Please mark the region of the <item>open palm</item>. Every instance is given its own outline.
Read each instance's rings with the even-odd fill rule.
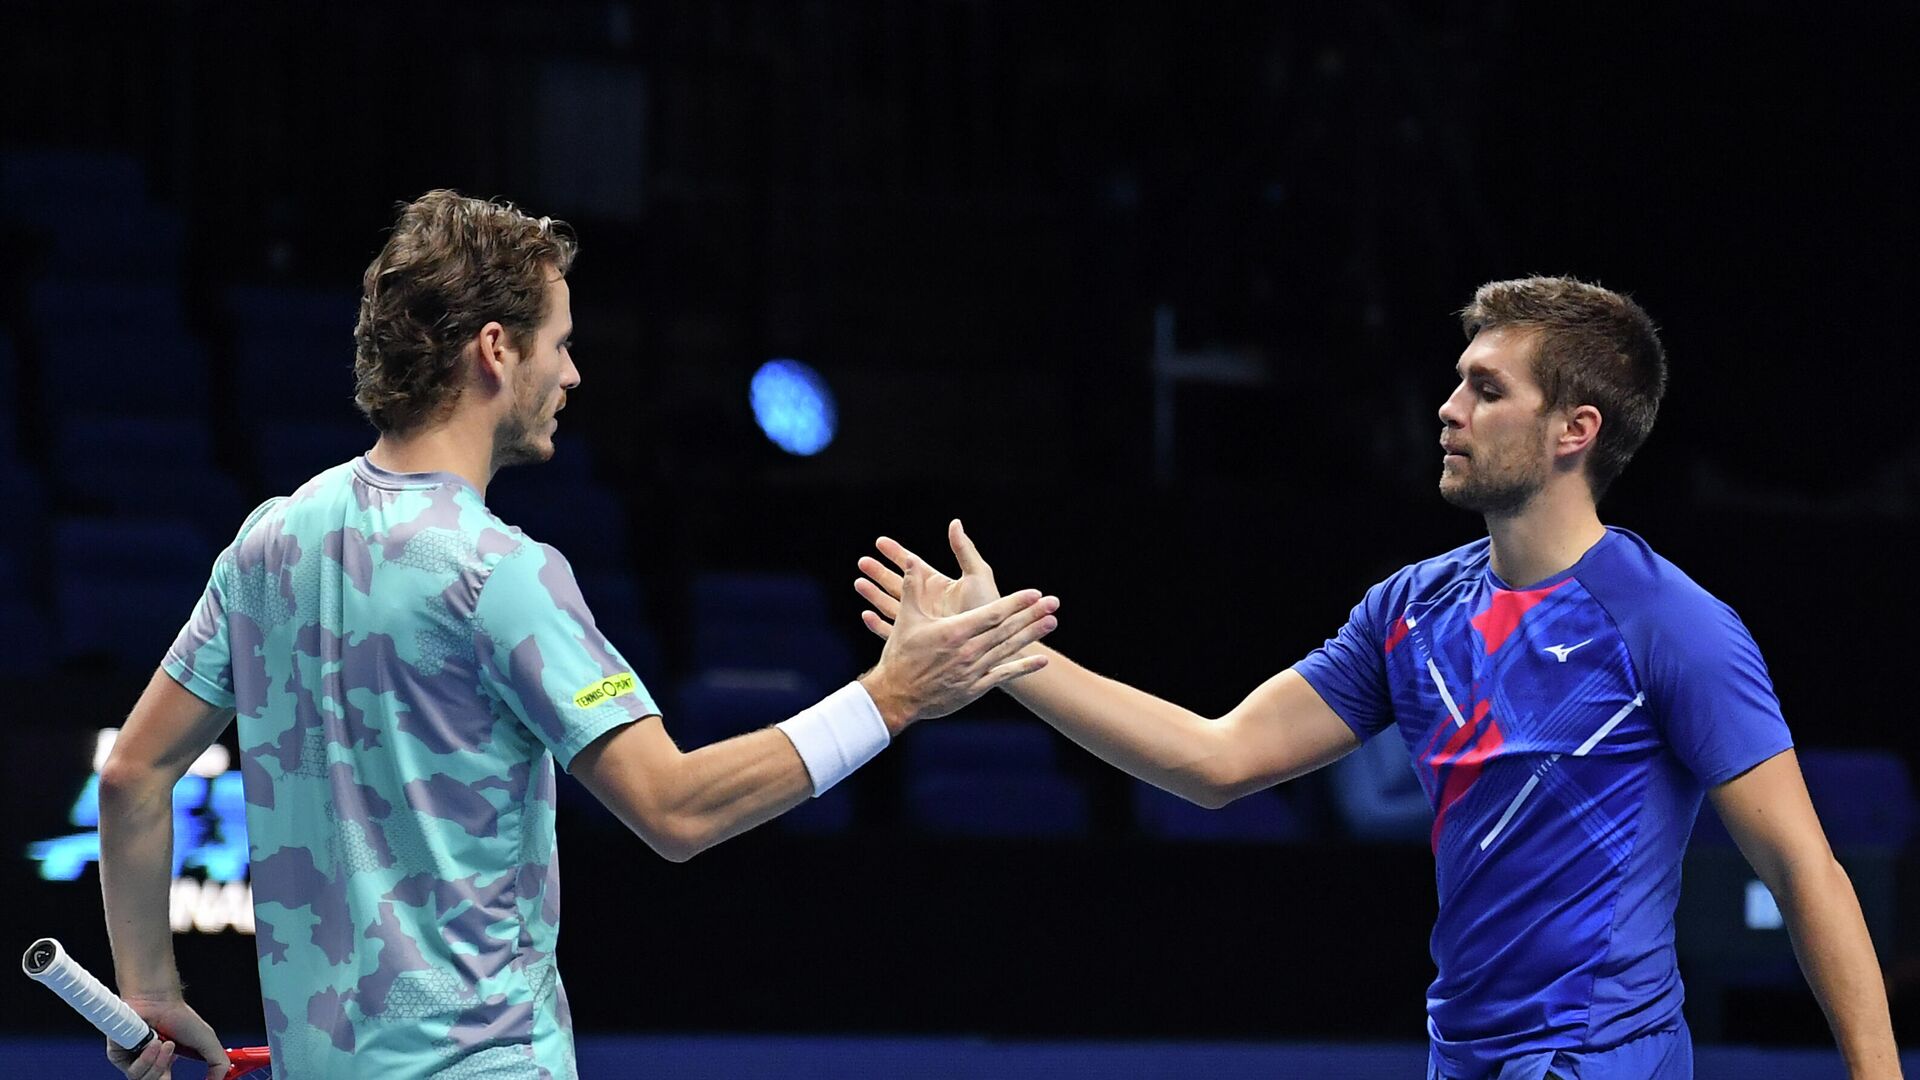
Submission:
[[[926,575],[919,595],[929,615],[942,618],[974,609],[1001,598],[990,567],[980,555],[957,518],[949,524],[948,537],[962,573],[956,579],[933,570],[929,564],[893,539],[881,536],[875,546],[892,566],[870,556],[860,559],[858,565],[865,577],[855,582],[857,590],[874,608],[862,613],[863,623],[883,640],[889,637],[898,614],[902,587],[901,569],[916,563],[923,567]]]

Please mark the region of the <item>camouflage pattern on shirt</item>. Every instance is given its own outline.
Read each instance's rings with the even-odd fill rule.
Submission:
[[[205,701],[236,710],[246,797],[260,977],[276,1077],[574,1077],[570,1016],[553,960],[560,916],[553,771],[604,732],[658,710],[626,661],[598,632],[565,559],[492,515],[475,489],[451,473],[387,473],[362,457],[324,472],[289,496],[258,507],[216,563],[208,588],[163,663],[168,674]]]

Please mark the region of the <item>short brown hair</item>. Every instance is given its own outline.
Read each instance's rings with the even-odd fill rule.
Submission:
[[[1593,405],[1604,420],[1588,459],[1588,478],[1597,502],[1650,434],[1667,382],[1666,360],[1655,324],[1641,307],[1625,295],[1569,277],[1536,277],[1484,283],[1459,315],[1469,341],[1484,329],[1507,328],[1539,332],[1531,367],[1546,397],[1546,409]]]
[[[433,417],[451,403],[459,391],[458,361],[465,344],[489,322],[499,321],[516,344],[532,333],[547,316],[547,285],[552,273],[567,274],[578,247],[563,221],[530,217],[507,202],[471,198],[439,188],[404,206],[384,248],[366,269],[355,335],[356,404],[381,433],[405,433]]]

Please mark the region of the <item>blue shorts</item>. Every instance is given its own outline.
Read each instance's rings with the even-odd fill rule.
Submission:
[[[1659,1031],[1603,1051],[1543,1051],[1503,1062],[1497,1073],[1474,1077],[1456,1077],[1448,1075],[1430,1049],[1427,1080],[1570,1080],[1693,1080],[1693,1050],[1690,1034],[1683,1018],[1675,1028]]]

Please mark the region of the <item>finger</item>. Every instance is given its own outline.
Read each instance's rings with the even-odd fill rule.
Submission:
[[[877,586],[886,593],[895,598],[900,595],[902,584],[902,576],[870,556],[863,556],[857,563],[859,569]]]
[[[926,612],[921,598],[926,589],[927,570],[924,564],[916,560],[910,560],[903,568],[902,590],[900,612],[895,618],[896,623],[903,617],[917,616],[926,617]]]
[[[1061,623],[1052,612],[1061,602],[1049,596],[1045,600],[1052,600],[1052,606],[1042,600],[980,636],[987,646],[979,658],[979,668],[987,669],[1015,655],[1053,631]]]
[[[166,1080],[170,1073],[175,1044],[169,1040],[154,1039],[142,1052],[127,1071],[128,1076],[137,1080]]]
[[[871,605],[878,614],[889,620],[897,618],[900,605],[897,595],[889,593],[876,583],[866,579],[857,579],[854,585],[856,592]]]
[[[1041,601],[1043,597],[1038,590],[1029,589],[1011,594],[993,602],[952,617],[956,624],[967,637],[976,636],[993,627],[997,626],[1008,618]]]
[[[890,537],[882,536],[876,540],[876,549],[897,567],[904,572],[907,567],[914,563],[925,563],[917,555]]]
[[[861,612],[862,623],[883,641],[889,640],[892,634],[892,625],[871,610]]]
[[[982,694],[995,687],[1041,670],[1048,663],[1048,658],[1041,653],[1008,661],[989,670],[969,688],[975,695]]]
[[[991,579],[991,569],[965,531],[960,519],[956,518],[950,522],[948,536],[951,548],[957,559],[962,574],[982,576]]]

